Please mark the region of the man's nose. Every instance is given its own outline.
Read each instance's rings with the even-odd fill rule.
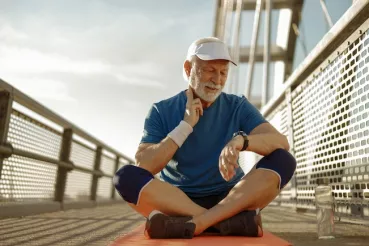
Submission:
[[[219,71],[215,71],[214,73],[213,71],[212,78],[212,82],[216,84],[220,84],[221,82],[221,75]]]

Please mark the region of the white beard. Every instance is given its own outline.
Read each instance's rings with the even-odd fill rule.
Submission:
[[[215,83],[209,82],[200,82],[198,78],[199,77],[194,74],[191,74],[189,80],[190,85],[191,85],[195,92],[200,98],[201,99],[207,102],[214,102],[221,93],[224,86],[218,85],[213,84]],[[205,87],[208,87],[217,89],[217,91],[213,92],[209,92],[205,91]]]

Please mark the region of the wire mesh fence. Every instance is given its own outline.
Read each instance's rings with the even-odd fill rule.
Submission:
[[[287,186],[276,200],[279,204],[287,206],[294,206],[298,208],[315,209],[315,188],[319,179],[327,180],[332,189],[332,195],[335,199],[336,210],[338,214],[369,218],[369,87],[369,37],[368,20],[348,39],[323,62],[321,66],[291,91],[291,101],[284,100],[277,108],[265,117],[287,136],[292,132],[293,145],[292,149],[297,161],[296,177],[289,183],[296,182],[296,187]],[[288,113],[284,105],[290,103],[291,124],[286,123],[288,119]]]
[[[46,201],[89,201],[121,199],[115,193],[112,178],[117,168],[133,162],[132,160],[84,132],[59,116],[52,113],[5,82],[0,80],[0,174],[0,205],[21,204],[25,202],[30,202],[34,203]],[[24,101],[22,106],[27,109],[28,113],[23,112],[13,107],[13,102]],[[61,126],[59,130],[54,128],[55,124]],[[37,109],[35,111],[27,108]],[[59,131],[64,128],[64,132]]]

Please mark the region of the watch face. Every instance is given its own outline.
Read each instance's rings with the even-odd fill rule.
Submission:
[[[247,136],[247,134],[246,133],[242,131],[239,131],[235,133],[234,132],[233,137],[240,135],[243,136]]]

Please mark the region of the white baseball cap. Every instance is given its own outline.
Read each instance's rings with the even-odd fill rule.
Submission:
[[[211,42],[207,42],[196,45],[197,44],[192,44],[189,48],[188,50],[187,57],[191,57],[191,56],[195,55],[202,60],[217,60],[221,59],[231,61],[234,65],[238,66],[237,65],[232,59],[229,53],[228,48],[226,44],[220,41],[209,41]]]

